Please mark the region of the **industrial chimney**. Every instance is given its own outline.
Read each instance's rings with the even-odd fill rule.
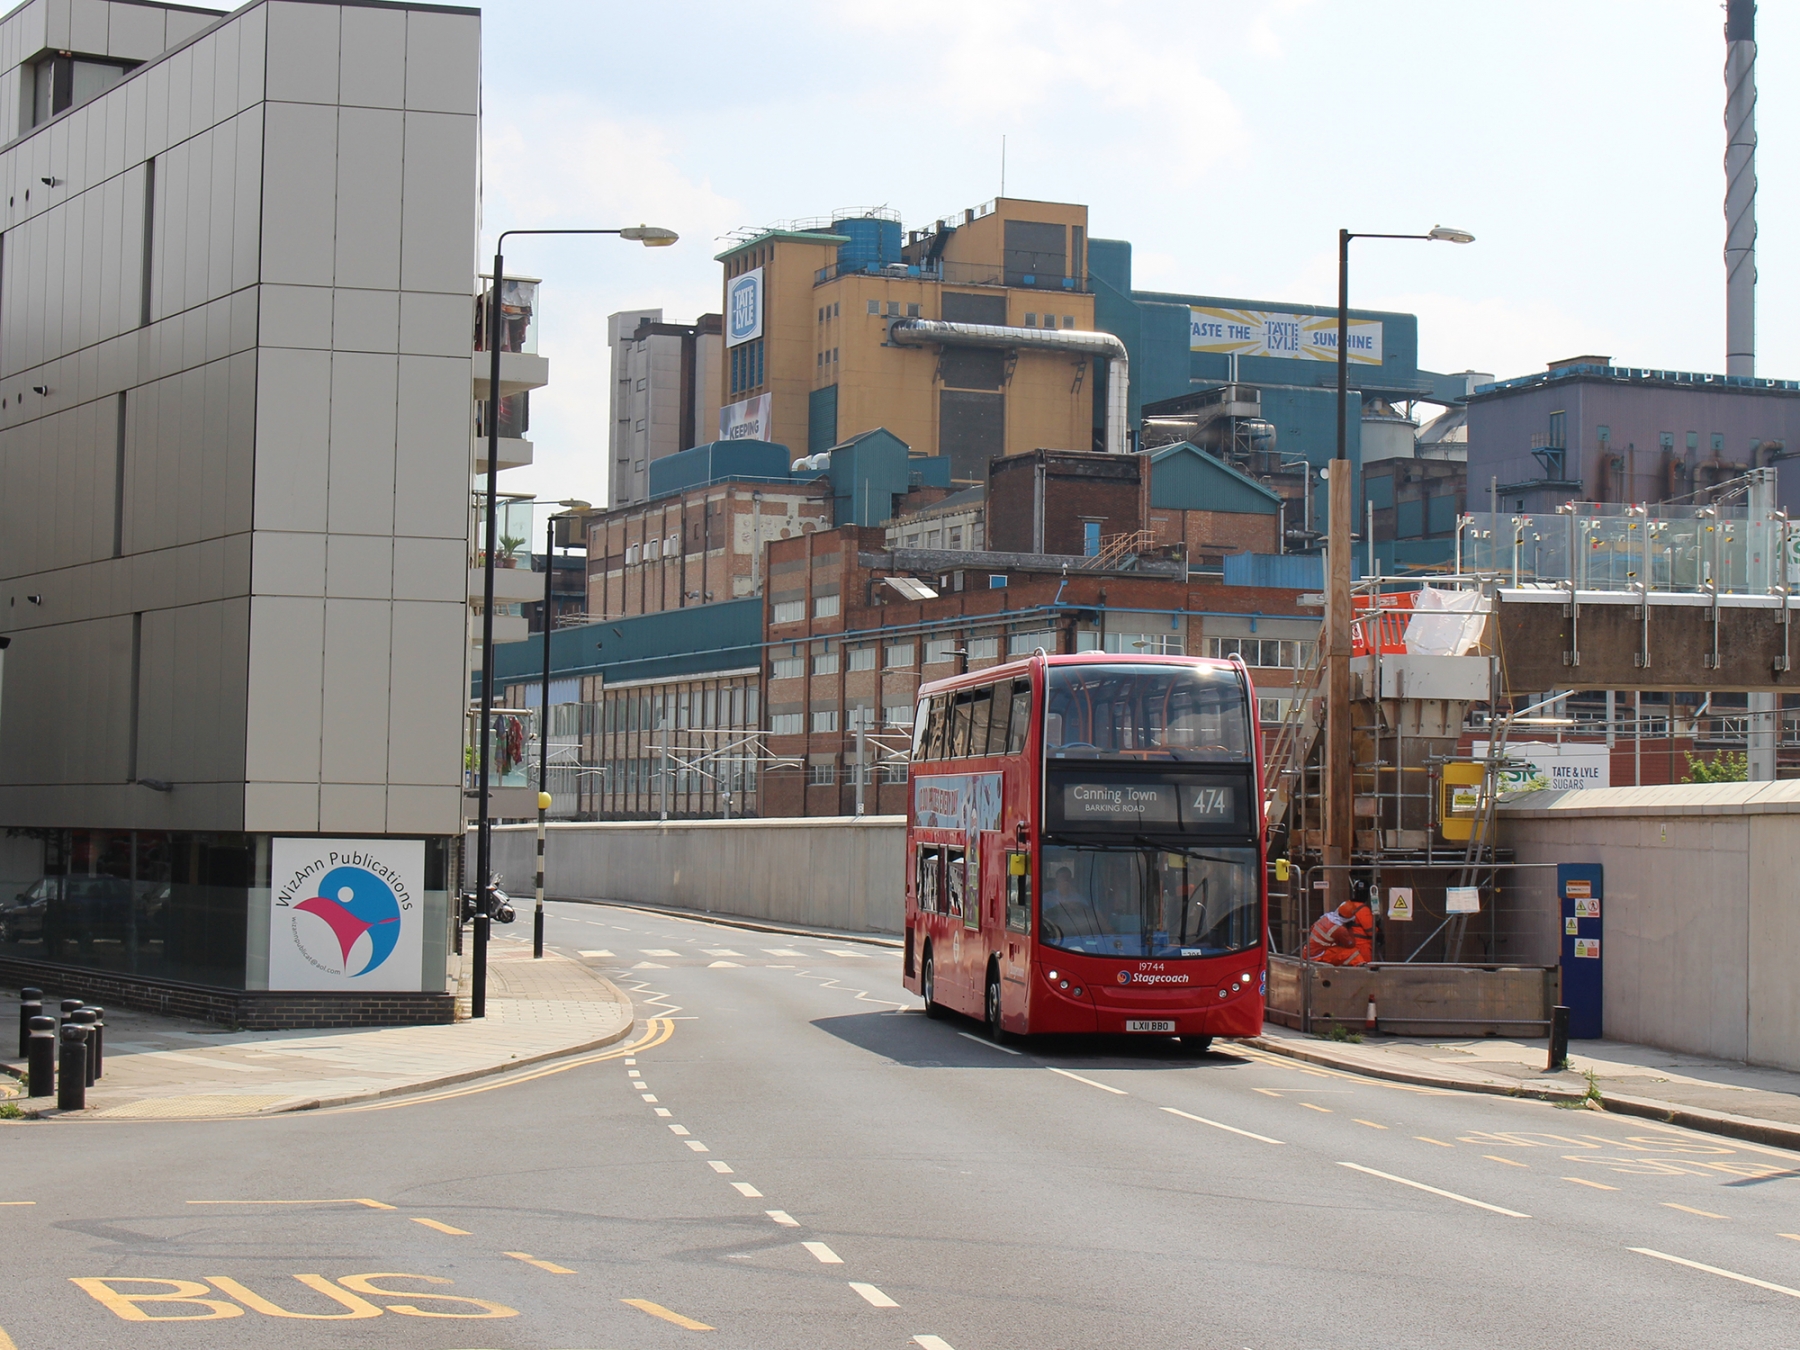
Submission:
[[[1727,145],[1724,161],[1727,184],[1725,202],[1727,233],[1724,254],[1727,276],[1727,375],[1754,375],[1755,322],[1755,148],[1755,79],[1754,0],[1728,0],[1725,33],[1727,52],[1724,71],[1727,94],[1725,118]]]

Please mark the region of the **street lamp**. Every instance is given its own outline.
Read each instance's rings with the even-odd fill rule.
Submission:
[[[1343,467],[1328,476],[1327,695],[1325,853],[1328,905],[1333,908],[1347,899],[1353,839],[1353,779],[1350,705],[1351,601],[1351,476],[1347,462],[1348,296],[1349,244],[1355,238],[1424,240],[1467,244],[1475,237],[1466,231],[1435,225],[1425,234],[1358,233],[1340,229],[1337,327],[1336,444],[1334,463]]]
[[[492,905],[490,793],[489,774],[493,686],[495,547],[497,534],[498,414],[501,377],[503,253],[504,241],[510,235],[614,235],[652,247],[673,245],[679,235],[665,228],[641,225],[619,229],[533,229],[504,231],[498,236],[488,302],[487,340],[490,348],[490,385],[486,420],[487,446],[482,641],[482,670],[479,724],[477,854],[474,896],[475,947],[471,987],[471,1017],[485,1017],[486,963]]]
[[[556,522],[576,515],[591,508],[591,503],[578,499],[565,499],[555,504],[566,509],[551,515],[546,525],[545,585],[543,615],[543,663],[539,717],[539,765],[537,807],[538,811],[533,948],[534,959],[542,959],[544,943],[544,860],[547,811],[553,802],[547,788],[547,771],[550,733],[551,635],[553,631],[554,559]]]

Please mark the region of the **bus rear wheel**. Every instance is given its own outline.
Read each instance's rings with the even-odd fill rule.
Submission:
[[[936,1019],[942,1015],[942,1008],[935,1000],[935,962],[933,952],[928,948],[924,956],[921,974],[921,990],[924,1002],[925,1016]]]

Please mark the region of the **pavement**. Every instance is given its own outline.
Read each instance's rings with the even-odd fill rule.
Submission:
[[[1387,1080],[1227,1041],[1204,1053],[1156,1037],[992,1043],[976,1021],[923,1017],[892,949],[598,905],[550,905],[550,943],[618,983],[645,1020],[618,1045],[439,1091],[307,1111],[212,1120],[0,1121],[0,1219],[9,1240],[0,1325],[19,1350],[175,1345],[214,1350],[662,1347],[701,1337],[716,1350],[796,1345],[886,1350],[1004,1350],[1173,1344],[1198,1350],[1438,1347],[1792,1345],[1800,1295],[1800,1153],[1540,1100]]]
[[[1591,1101],[1596,1109],[1655,1119],[1729,1137],[1786,1148],[1800,1148],[1800,1073],[1681,1053],[1623,1041],[1601,1040],[1571,1042],[1568,1070],[1547,1073],[1547,1041],[1488,1038],[1440,1040],[1365,1035],[1360,1043],[1341,1042],[1269,1025],[1250,1044],[1284,1056],[1396,1082],[1479,1093],[1529,1097],[1566,1104]]]
[[[121,1009],[108,1009],[102,1078],[88,1090],[83,1120],[200,1118],[300,1111],[431,1090],[610,1045],[631,1033],[634,1015],[631,1000],[600,972],[575,956],[548,952],[543,960],[532,959],[530,939],[498,934],[490,947],[488,1002],[485,1019],[441,1025],[352,1029],[234,1032],[216,1025]],[[13,1105],[31,1114],[54,1115],[54,1099],[13,1097]],[[8,1074],[22,1075],[23,1063],[14,1057],[0,1064]],[[55,1008],[65,991],[45,990],[46,1007]],[[466,1013],[468,992],[463,978],[458,1013]],[[8,1024],[5,1051],[15,1051]]]

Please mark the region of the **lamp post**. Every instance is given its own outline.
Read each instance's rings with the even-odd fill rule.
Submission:
[[[1335,454],[1328,477],[1327,671],[1326,783],[1324,833],[1328,907],[1335,907],[1349,898],[1349,865],[1353,850],[1353,772],[1350,683],[1352,601],[1351,592],[1351,480],[1347,451],[1348,331],[1348,266],[1350,241],[1356,238],[1402,239],[1468,243],[1475,237],[1463,230],[1435,226],[1425,234],[1390,234],[1339,232],[1336,411],[1337,426]]]
[[[539,764],[537,806],[538,819],[536,861],[533,952],[534,959],[542,959],[544,942],[544,874],[546,817],[553,800],[547,790],[547,774],[550,729],[551,635],[553,631],[554,559],[556,522],[590,508],[591,503],[576,499],[566,499],[556,504],[568,509],[550,516],[546,525],[545,580],[542,653],[543,657],[539,721]]]
[[[643,225],[618,229],[549,229],[504,231],[498,236],[488,299],[487,336],[490,352],[490,382],[486,419],[487,449],[482,639],[482,671],[478,739],[478,807],[474,907],[475,946],[472,977],[471,1017],[485,1017],[487,952],[492,906],[490,788],[489,778],[493,677],[493,629],[496,537],[497,533],[498,415],[501,377],[503,256],[504,240],[510,235],[615,235],[653,247],[672,245],[679,238],[675,231]]]

